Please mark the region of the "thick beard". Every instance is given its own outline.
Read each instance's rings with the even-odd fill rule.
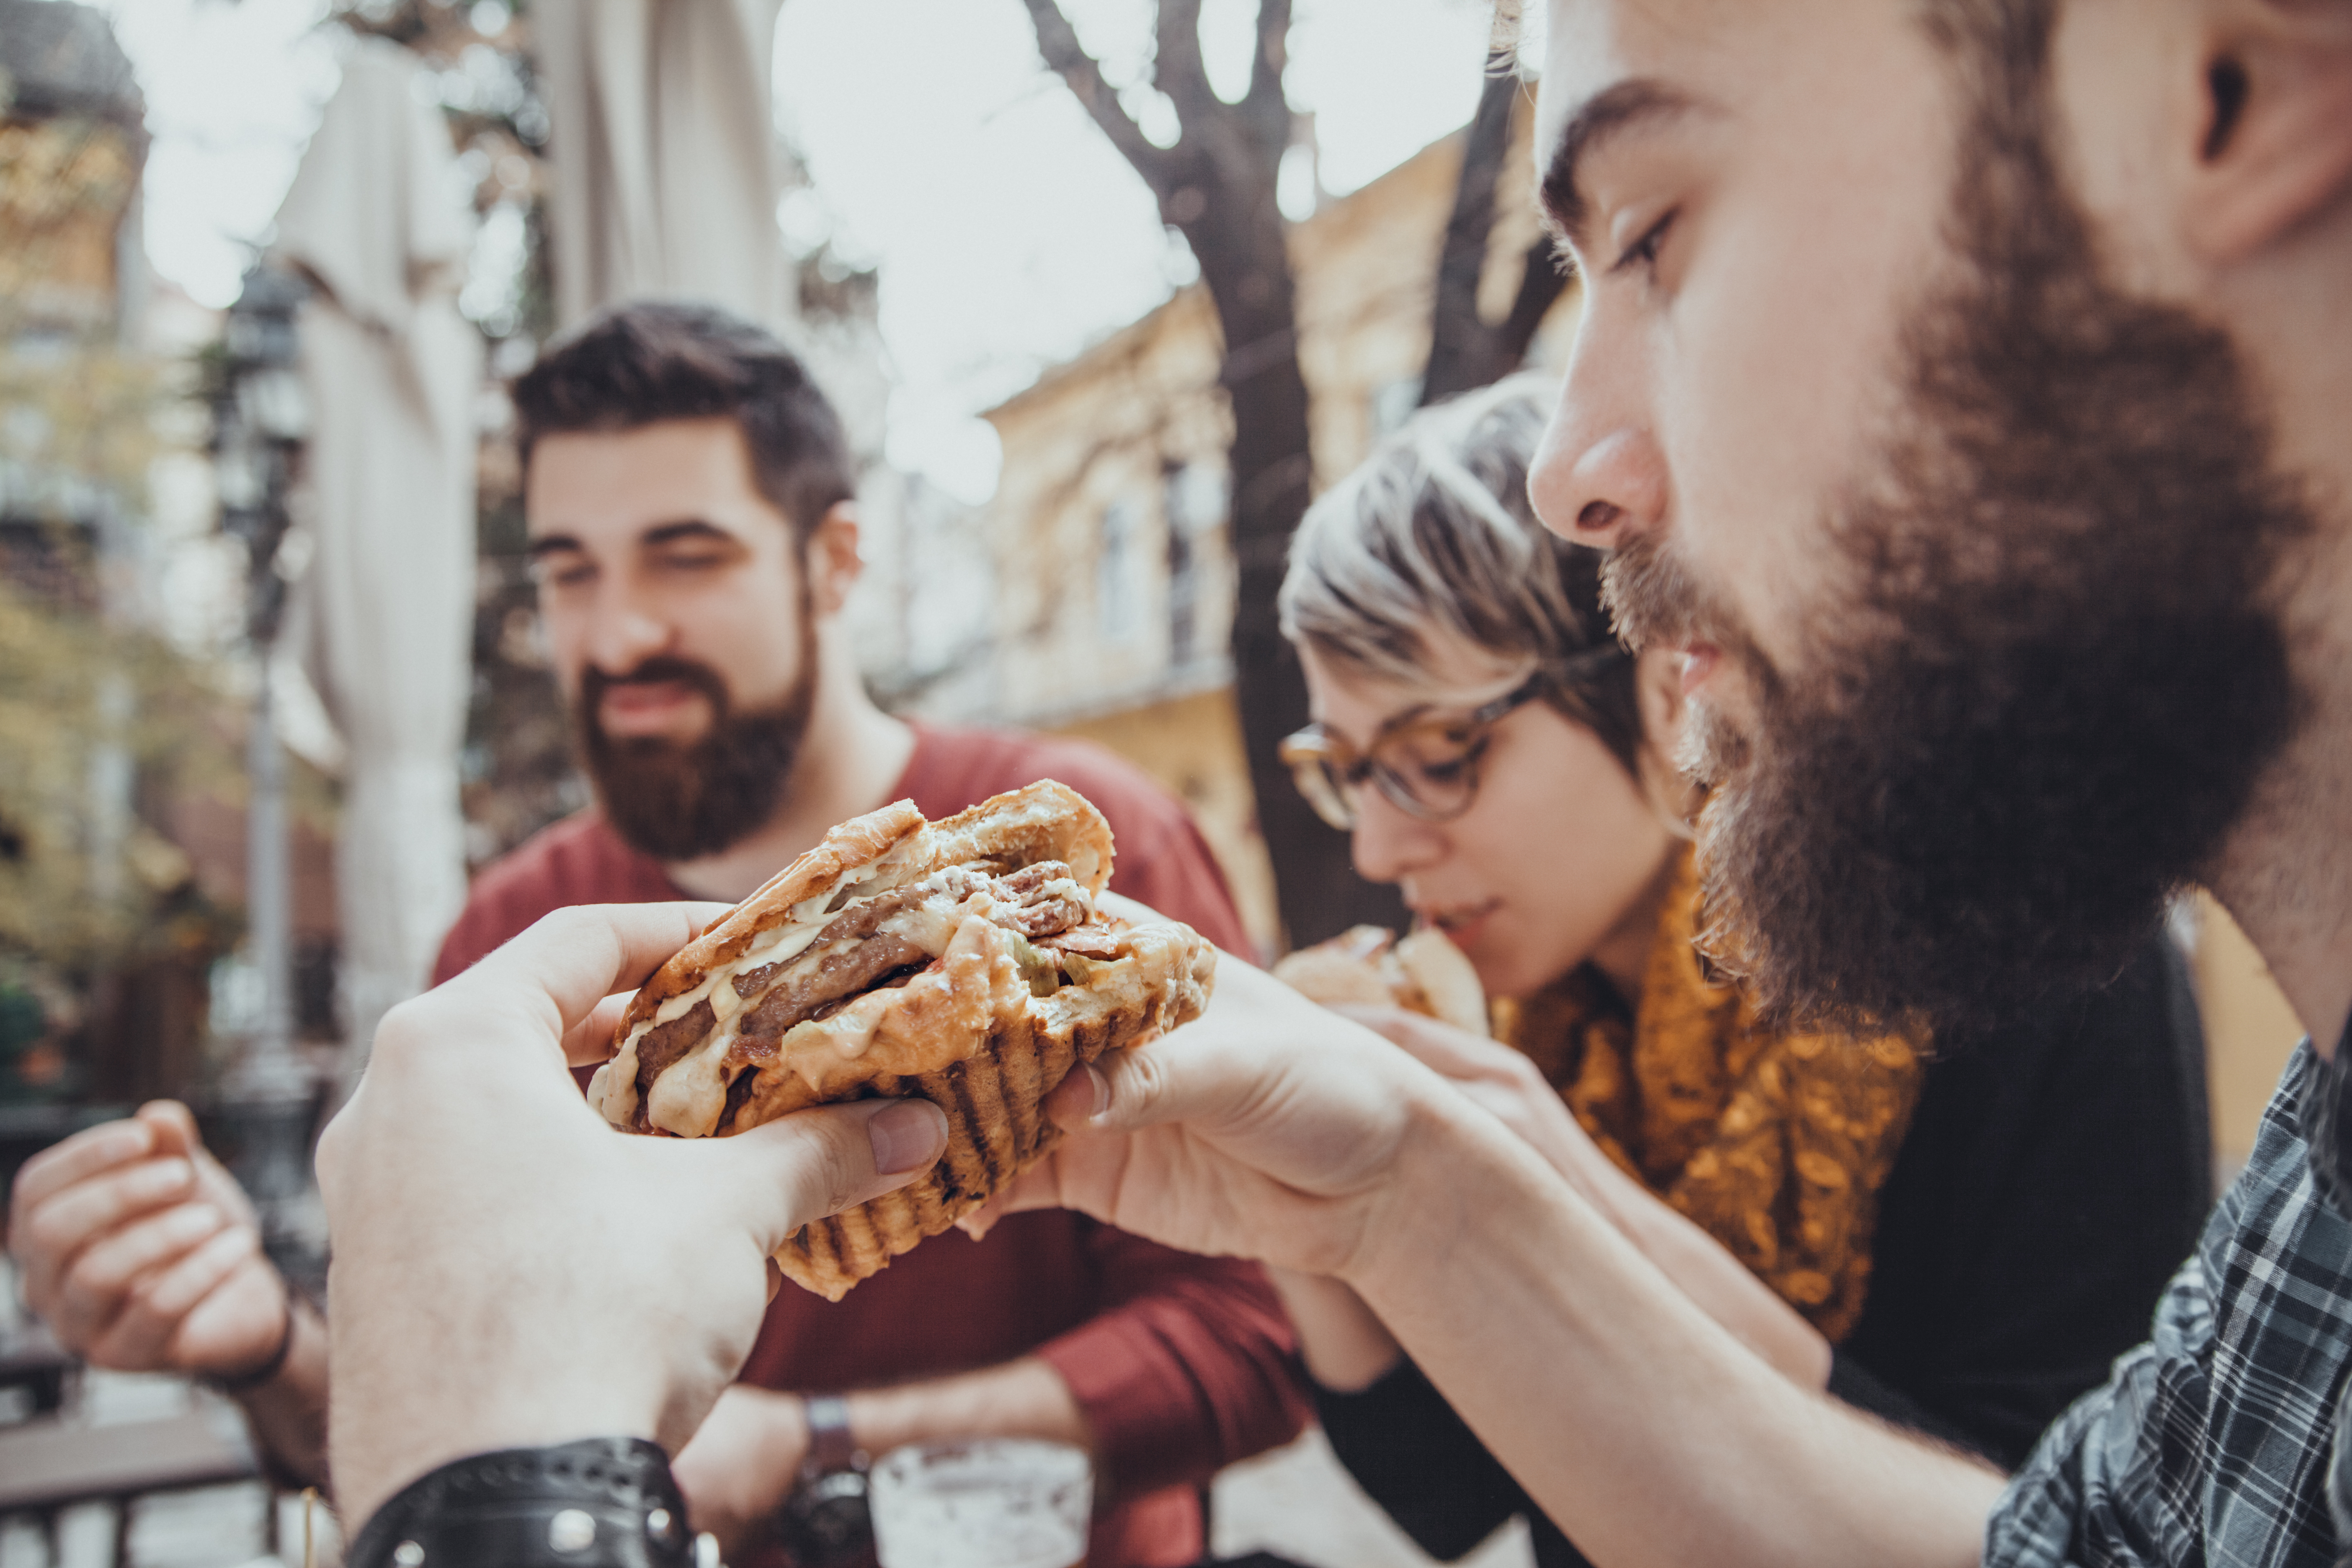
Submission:
[[[812,628],[803,633],[800,675],[781,703],[755,712],[731,713],[725,679],[707,665],[673,658],[650,658],[625,679],[681,681],[700,689],[712,705],[712,724],[704,737],[684,745],[656,739],[613,740],[597,721],[601,695],[616,679],[592,669],[583,677],[577,716],[586,766],[607,819],[625,843],[666,864],[691,860],[719,852],[751,836],[775,815],[803,742],[814,703],[818,652]]]
[[[1626,636],[1639,643],[1707,636],[1745,677],[1747,713],[1700,713],[1686,751],[1716,786],[1700,818],[1705,948],[1775,1022],[1851,1028],[1906,1026],[1950,1035],[1996,1025],[2116,973],[2156,923],[2168,893],[2208,870],[2300,711],[2273,592],[2283,549],[2312,526],[2295,489],[2272,470],[2268,437],[2227,337],[2183,311],[2124,297],[2100,280],[2085,225],[2051,171],[2035,102],[1994,93],[1955,194],[1959,279],[1917,309],[1906,336],[1906,393],[1895,436],[1827,527],[1826,605],[1785,668],[1777,669],[1662,542],[1641,538],[1612,561],[1604,588]]]

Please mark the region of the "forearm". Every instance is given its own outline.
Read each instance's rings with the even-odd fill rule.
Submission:
[[[1830,1344],[1809,1322],[1703,1228],[1628,1174],[1565,1120],[1557,1137],[1541,1139],[1536,1146],[1599,1214],[1623,1233],[1694,1303],[1786,1376],[1812,1390],[1826,1387],[1832,1360]]]
[[[1830,1342],[1801,1316],[1698,1225],[1626,1179],[1644,1204],[1630,1207],[1630,1235],[1644,1256],[1696,1305],[1780,1373],[1811,1391],[1827,1387],[1832,1357]]]
[[[1301,1352],[1310,1376],[1324,1389],[1345,1394],[1360,1393],[1393,1369],[1402,1357],[1396,1340],[1352,1288],[1337,1280],[1279,1268],[1266,1270],[1297,1329]]]
[[[874,1457],[912,1442],[979,1436],[1032,1437],[1092,1448],[1092,1438],[1080,1407],[1059,1374],[1041,1358],[1026,1357],[992,1368],[950,1377],[850,1393],[847,1396],[851,1434],[857,1446]]]
[[[327,1424],[329,1398],[328,1333],[324,1321],[297,1297],[293,1306],[293,1333],[283,1365],[268,1382],[234,1395],[255,1438],[274,1466],[297,1484],[328,1487]]]
[[[1418,1105],[1364,1246],[1345,1274],[1423,1371],[1533,1497],[1595,1560],[1623,1566],[1718,1561],[1828,1568],[1922,1568],[1975,1563],[2000,1478],[1981,1466],[1898,1435],[1779,1374],[1713,1321],[1519,1141],[1496,1138],[1481,1112],[1433,1095]]]

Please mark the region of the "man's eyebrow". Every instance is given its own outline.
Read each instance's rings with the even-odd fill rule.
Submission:
[[[555,533],[535,537],[529,542],[526,553],[530,560],[535,561],[558,552],[583,552],[583,548],[577,538],[567,534]]]
[[[1628,131],[1685,113],[1699,106],[1691,96],[1651,78],[1622,79],[1585,100],[1563,124],[1541,183],[1540,200],[1547,216],[1572,244],[1580,238],[1589,217],[1589,204],[1579,184],[1580,164],[1584,158],[1607,141]]]

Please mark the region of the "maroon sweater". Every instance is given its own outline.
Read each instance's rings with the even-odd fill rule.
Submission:
[[[1289,1439],[1307,1416],[1291,1330],[1271,1289],[1255,1265],[1181,1254],[1069,1212],[1013,1215],[979,1243],[952,1231],[902,1257],[837,1304],[789,1289],[773,1302],[741,1378],[760,1387],[803,1392],[837,1391],[969,1371],[1035,1353],[1064,1377],[1086,1416],[1111,1501],[1098,1511],[1087,1561],[1097,1568],[1180,1568],[1204,1554],[1195,1487],[1221,1467]],[[1117,838],[1114,889],[1189,923],[1227,952],[1248,952],[1250,944],[1208,847],[1180,804],[1134,766],[1085,742],[919,724],[915,752],[891,798],[908,797],[932,820],[1045,776],[1068,783],[1101,808]],[[654,859],[627,847],[592,810],[551,826],[481,873],[439,954],[434,982],[446,980],[555,908],[582,903],[686,900]]]

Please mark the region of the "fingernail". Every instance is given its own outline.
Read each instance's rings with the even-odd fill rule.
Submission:
[[[929,1164],[945,1145],[947,1133],[945,1114],[929,1101],[918,1099],[896,1101],[869,1118],[867,1125],[877,1173],[891,1175]]]
[[[1109,1109],[1111,1101],[1111,1089],[1106,1076],[1090,1064],[1084,1066],[1092,1092],[1090,1116],[1098,1118]]]

